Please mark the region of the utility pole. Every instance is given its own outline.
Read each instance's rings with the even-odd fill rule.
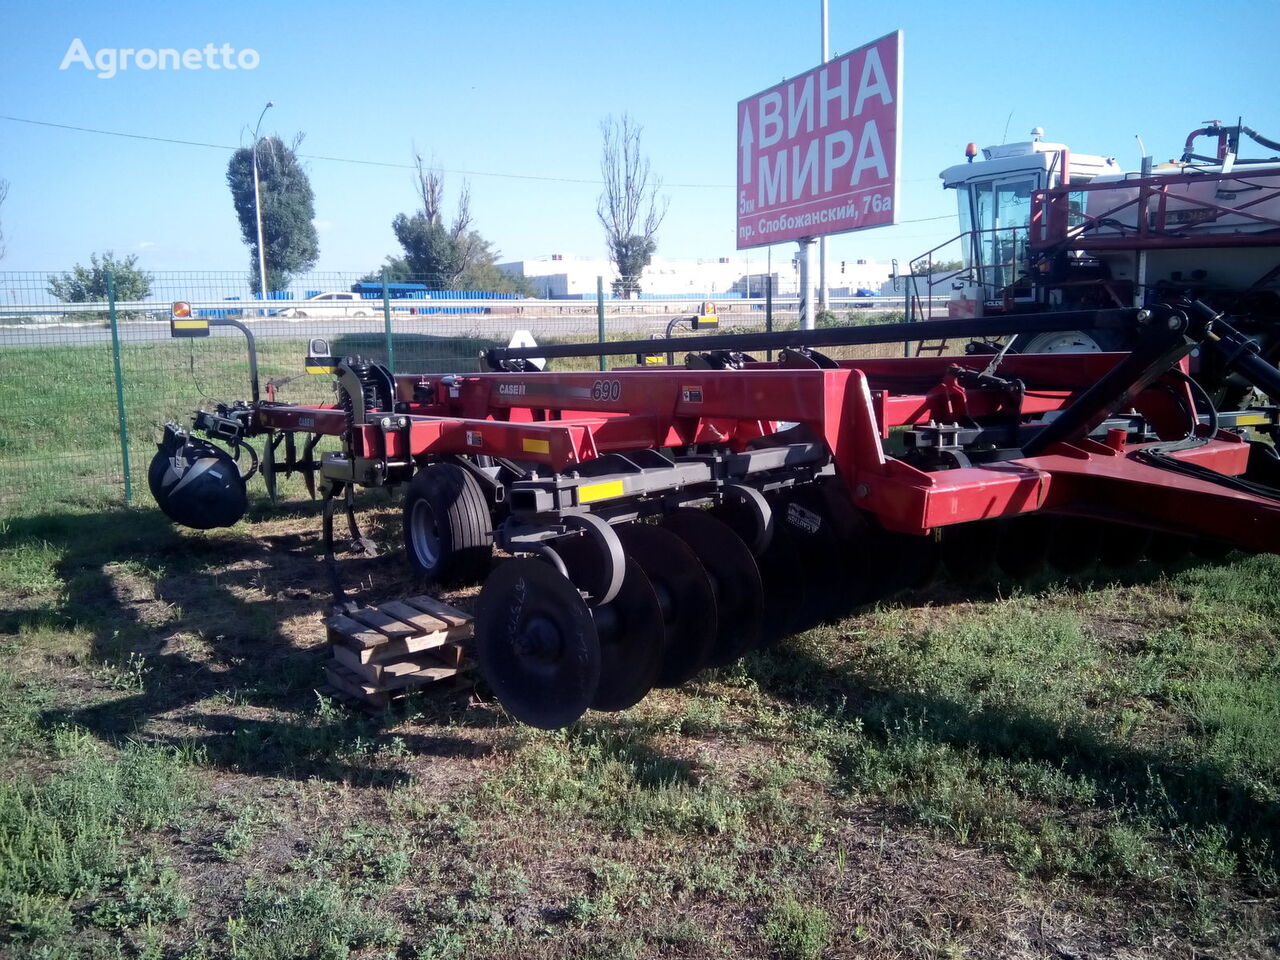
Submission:
[[[262,111],[254,128],[252,154],[252,170],[253,174],[259,272],[260,290],[261,299],[263,303],[263,311],[260,315],[265,316],[265,303],[267,299],[266,282],[265,251],[264,247],[260,193],[258,158],[257,153],[259,142],[259,132],[262,120],[267,110],[273,107],[273,101],[268,101]]]

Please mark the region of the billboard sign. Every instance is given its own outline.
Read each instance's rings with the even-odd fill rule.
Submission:
[[[899,30],[738,103],[737,249],[890,225],[897,222],[899,145],[901,119],[902,35]]]

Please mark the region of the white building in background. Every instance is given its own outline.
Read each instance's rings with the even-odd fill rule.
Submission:
[[[665,296],[704,296],[709,298],[728,293],[759,298],[764,295],[765,278],[771,273],[774,279],[774,294],[791,297],[798,293],[798,263],[789,252],[775,250],[771,261],[764,250],[728,257],[689,259],[655,257],[642,275],[640,285],[644,295]],[[550,254],[531,259],[497,264],[498,268],[509,275],[529,278],[541,296],[548,299],[594,297],[598,278],[603,276],[606,295],[610,295],[612,282],[617,275],[612,262],[606,259],[582,257],[570,254]],[[888,264],[870,260],[835,261],[828,259],[828,285],[834,296],[851,296],[860,288],[879,291],[891,271]]]

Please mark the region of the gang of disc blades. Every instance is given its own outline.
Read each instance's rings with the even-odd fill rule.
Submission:
[[[662,527],[680,537],[693,551],[711,578],[716,600],[717,634],[709,665],[724,666],[733,662],[758,645],[762,630],[763,588],[760,571],[749,547],[730,527],[705,511],[697,509],[681,509],[666,515],[661,522]]]
[[[642,523],[620,524],[616,529],[627,556],[635,560],[650,581],[658,597],[665,626],[666,644],[656,686],[673,687],[688,681],[707,664],[714,648],[717,634],[716,602],[710,578],[691,548],[675,534],[658,526]]]

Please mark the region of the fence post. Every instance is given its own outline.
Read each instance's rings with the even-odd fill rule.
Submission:
[[[106,276],[110,327],[111,331],[114,372],[124,485],[124,497],[126,505],[130,504],[132,499],[131,471],[125,401],[124,394],[120,343],[116,307],[116,298],[113,272],[107,271]]]
[[[387,355],[387,370],[394,372],[394,358],[393,335],[387,271],[384,266],[381,273],[385,340]]]
[[[765,309],[766,313],[765,322],[767,334],[773,332],[773,310],[772,287],[772,274],[766,276],[765,297]],[[773,350],[771,348],[767,350],[767,360],[773,361]]]
[[[598,330],[598,343],[602,344],[606,341],[605,326],[605,313],[603,287],[603,277],[598,275],[597,280],[597,308]],[[607,358],[602,354],[599,358],[599,371],[607,371]]]

